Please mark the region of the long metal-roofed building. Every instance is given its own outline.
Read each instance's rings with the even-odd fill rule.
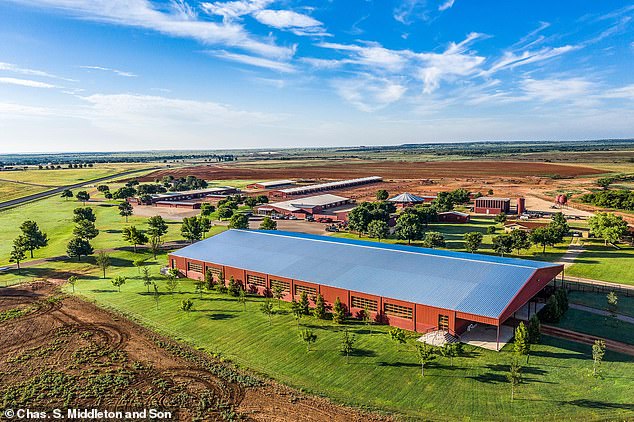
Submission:
[[[323,213],[323,217],[330,218],[336,220],[346,221],[348,212],[355,207],[353,199],[330,194],[318,195],[278,202],[264,204],[255,208],[256,213],[262,215],[271,215],[280,214],[289,216],[293,216],[300,219],[305,219],[309,216],[319,218]]]
[[[423,333],[436,330],[445,330],[454,335],[459,335],[474,323],[486,324],[497,327],[499,337],[499,327],[525,305],[563,270],[563,266],[551,263],[355,240],[277,231],[230,230],[178,250],[169,255],[169,267],[178,269],[185,276],[194,279],[202,279],[206,271],[239,281],[248,288],[256,289],[262,294],[281,286],[285,293],[284,300],[291,300],[306,292],[312,301],[320,293],[328,304],[333,304],[338,297],[353,315],[367,308],[375,318],[394,326]]]
[[[277,189],[294,185],[297,182],[293,180],[275,180],[273,181],[268,181],[258,182],[248,185],[247,184],[247,188],[254,189]]]
[[[367,184],[380,182],[384,179],[378,176],[370,176],[367,177],[345,180],[322,183],[304,186],[299,186],[290,188],[274,190],[270,192],[270,196],[285,198],[291,196],[302,195],[306,195],[314,193],[344,188]]]

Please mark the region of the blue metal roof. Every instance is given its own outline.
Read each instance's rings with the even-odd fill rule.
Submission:
[[[537,269],[557,266],[551,263],[389,244],[279,231],[229,230],[176,251],[172,255],[198,260],[299,280],[406,301],[494,318],[498,317]]]

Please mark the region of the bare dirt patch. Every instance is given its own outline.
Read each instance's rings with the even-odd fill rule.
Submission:
[[[140,179],[144,181],[152,181],[167,175],[182,177],[191,175],[208,180],[252,179],[259,180],[288,178],[293,179],[344,179],[375,175],[390,179],[413,179],[451,177],[523,177],[527,176],[546,177],[572,177],[604,173],[606,171],[588,167],[573,165],[564,165],[540,162],[486,161],[442,161],[422,162],[367,161],[363,162],[353,162],[316,166],[302,166],[278,168],[258,167],[257,162],[252,165],[244,164],[239,166],[225,165],[206,165],[156,171]]]
[[[232,366],[158,335],[123,318],[76,298],[63,296],[53,282],[37,282],[0,289],[0,398],[3,408],[26,408],[44,410],[74,408],[95,408],[124,411],[151,408],[173,411],[177,420],[205,420],[314,421],[381,420],[378,416],[331,404],[326,400],[309,396],[238,370]]]

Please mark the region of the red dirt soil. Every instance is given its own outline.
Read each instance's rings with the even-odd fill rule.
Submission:
[[[209,180],[229,180],[233,179],[258,180],[291,178],[296,179],[306,178],[315,179],[346,179],[374,175],[389,179],[415,179],[449,177],[489,177],[493,176],[520,177],[532,176],[547,177],[555,175],[559,177],[572,177],[604,173],[605,171],[588,167],[534,162],[490,161],[446,161],[420,162],[366,161],[364,162],[309,166],[290,166],[283,168],[258,167],[257,162],[252,165],[205,165],[155,171],[139,179],[144,182],[153,181],[167,175],[182,177],[190,175]]]

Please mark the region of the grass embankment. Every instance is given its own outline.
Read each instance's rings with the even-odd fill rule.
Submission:
[[[260,309],[263,298],[249,297],[246,308],[231,296],[205,292],[201,300],[191,280],[181,280],[175,294],[168,294],[163,277],[157,276],[159,267],[165,263],[165,256],[148,263],[161,291],[158,310],[153,297],[142,284],[138,270],[129,266],[139,254],[116,252],[116,265],[108,273],[108,279],[100,280],[97,268],[85,265],[84,275],[75,287],[76,293],[107,307],[115,309],[147,325],[198,347],[221,354],[242,366],[253,369],[290,385],[333,398],[340,402],[404,414],[410,417],[443,420],[463,419],[467,415],[474,420],[538,419],[542,420],[581,419],[625,419],[634,415],[630,397],[634,368],[629,357],[608,352],[602,368],[603,378],[593,378],[590,347],[546,337],[541,345],[535,346],[529,364],[524,371],[524,382],[519,388],[516,401],[510,403],[510,389],[505,377],[512,354],[510,345],[499,353],[468,347],[466,356],[455,359],[453,368],[447,359],[439,358],[426,369],[426,375],[423,379],[411,345],[400,346],[391,341],[384,326],[374,326],[369,329],[358,322],[345,325],[356,335],[355,351],[348,364],[339,351],[342,326],[309,317],[302,319],[300,328],[311,328],[319,338],[309,353],[299,338],[297,326],[286,302],[274,317],[271,325]],[[130,277],[119,294],[110,279],[117,274]],[[194,301],[194,311],[187,313],[180,310],[180,301],[188,298]]]
[[[569,299],[570,303],[574,303],[590,307],[607,311],[609,310],[608,308],[606,294],[602,293],[571,291],[569,294]],[[634,297],[628,297],[620,295],[618,297],[617,313],[629,316],[634,317]]]
[[[558,323],[552,325],[562,328],[587,334],[630,344],[634,344],[634,324],[627,323],[619,320],[616,320],[609,316],[604,316],[575,309],[569,309]]]
[[[566,269],[566,275],[576,277],[626,284],[634,285],[634,247],[622,243],[618,245],[619,249],[609,246],[605,246],[603,241],[599,240],[590,239],[583,242],[585,251],[577,257],[573,265]]]
[[[483,241],[478,253],[487,254],[495,254],[492,242],[493,237],[505,233],[502,224],[496,224],[492,219],[476,218],[472,218],[470,222],[462,224],[443,223],[429,224],[427,231],[434,231],[442,233],[445,238],[446,245],[446,249],[465,252],[463,237],[465,233],[472,232],[479,232],[483,234]],[[566,238],[563,243],[555,246],[546,248],[546,253],[542,253],[542,246],[534,246],[527,250],[522,250],[520,254],[514,252],[505,256],[510,257],[539,260],[544,261],[554,262],[560,259],[565,253],[570,242],[570,238]],[[333,233],[333,236],[338,237],[371,241],[378,241],[378,239],[364,236],[359,237],[357,234],[345,232]],[[391,236],[390,238],[381,240],[381,242],[387,243],[407,245],[407,241]],[[496,233],[491,235],[486,233],[487,227],[492,226],[496,226]],[[411,246],[422,246],[422,241],[412,241]]]

